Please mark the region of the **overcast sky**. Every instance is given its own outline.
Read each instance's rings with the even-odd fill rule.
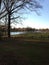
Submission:
[[[42,10],[41,8],[39,12],[40,14],[40,16],[38,15],[34,12],[28,12],[30,13],[23,15],[26,17],[27,17],[24,21],[23,19],[23,23],[22,21],[23,25],[19,24],[16,25],[16,27],[26,27],[39,28],[49,28],[49,0],[45,0],[41,1],[41,3],[43,6]]]

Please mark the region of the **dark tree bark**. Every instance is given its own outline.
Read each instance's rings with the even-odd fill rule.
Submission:
[[[1,0],[0,1],[0,9],[1,7]]]
[[[10,39],[10,19],[11,15],[9,11],[8,16],[8,36]]]

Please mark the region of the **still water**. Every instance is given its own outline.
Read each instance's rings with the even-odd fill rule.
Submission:
[[[12,32],[9,34],[13,35],[24,34],[27,32]]]
[[[42,33],[39,31],[34,31],[36,32],[31,31],[27,32],[29,31],[24,31],[22,32],[13,32],[9,33],[12,35],[16,35],[28,33]]]

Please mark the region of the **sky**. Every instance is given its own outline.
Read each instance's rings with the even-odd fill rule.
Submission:
[[[41,3],[43,7],[43,8],[39,10],[40,15],[38,15],[34,12],[28,12],[28,14],[26,14],[23,16],[27,18],[24,20],[23,20],[22,24],[17,24],[16,26],[12,25],[15,27],[22,27],[20,28],[25,27],[30,27],[39,29],[40,27],[40,29],[45,28],[49,28],[49,0],[45,0],[41,1]]]

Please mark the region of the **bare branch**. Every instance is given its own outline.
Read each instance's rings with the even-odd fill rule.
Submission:
[[[20,16],[16,17],[11,18],[11,20],[13,20],[19,18]]]
[[[4,18],[8,13],[6,12],[5,14],[0,16],[0,19]]]
[[[11,11],[14,11],[16,8],[23,7],[24,3],[22,4],[21,4],[13,8]]]

